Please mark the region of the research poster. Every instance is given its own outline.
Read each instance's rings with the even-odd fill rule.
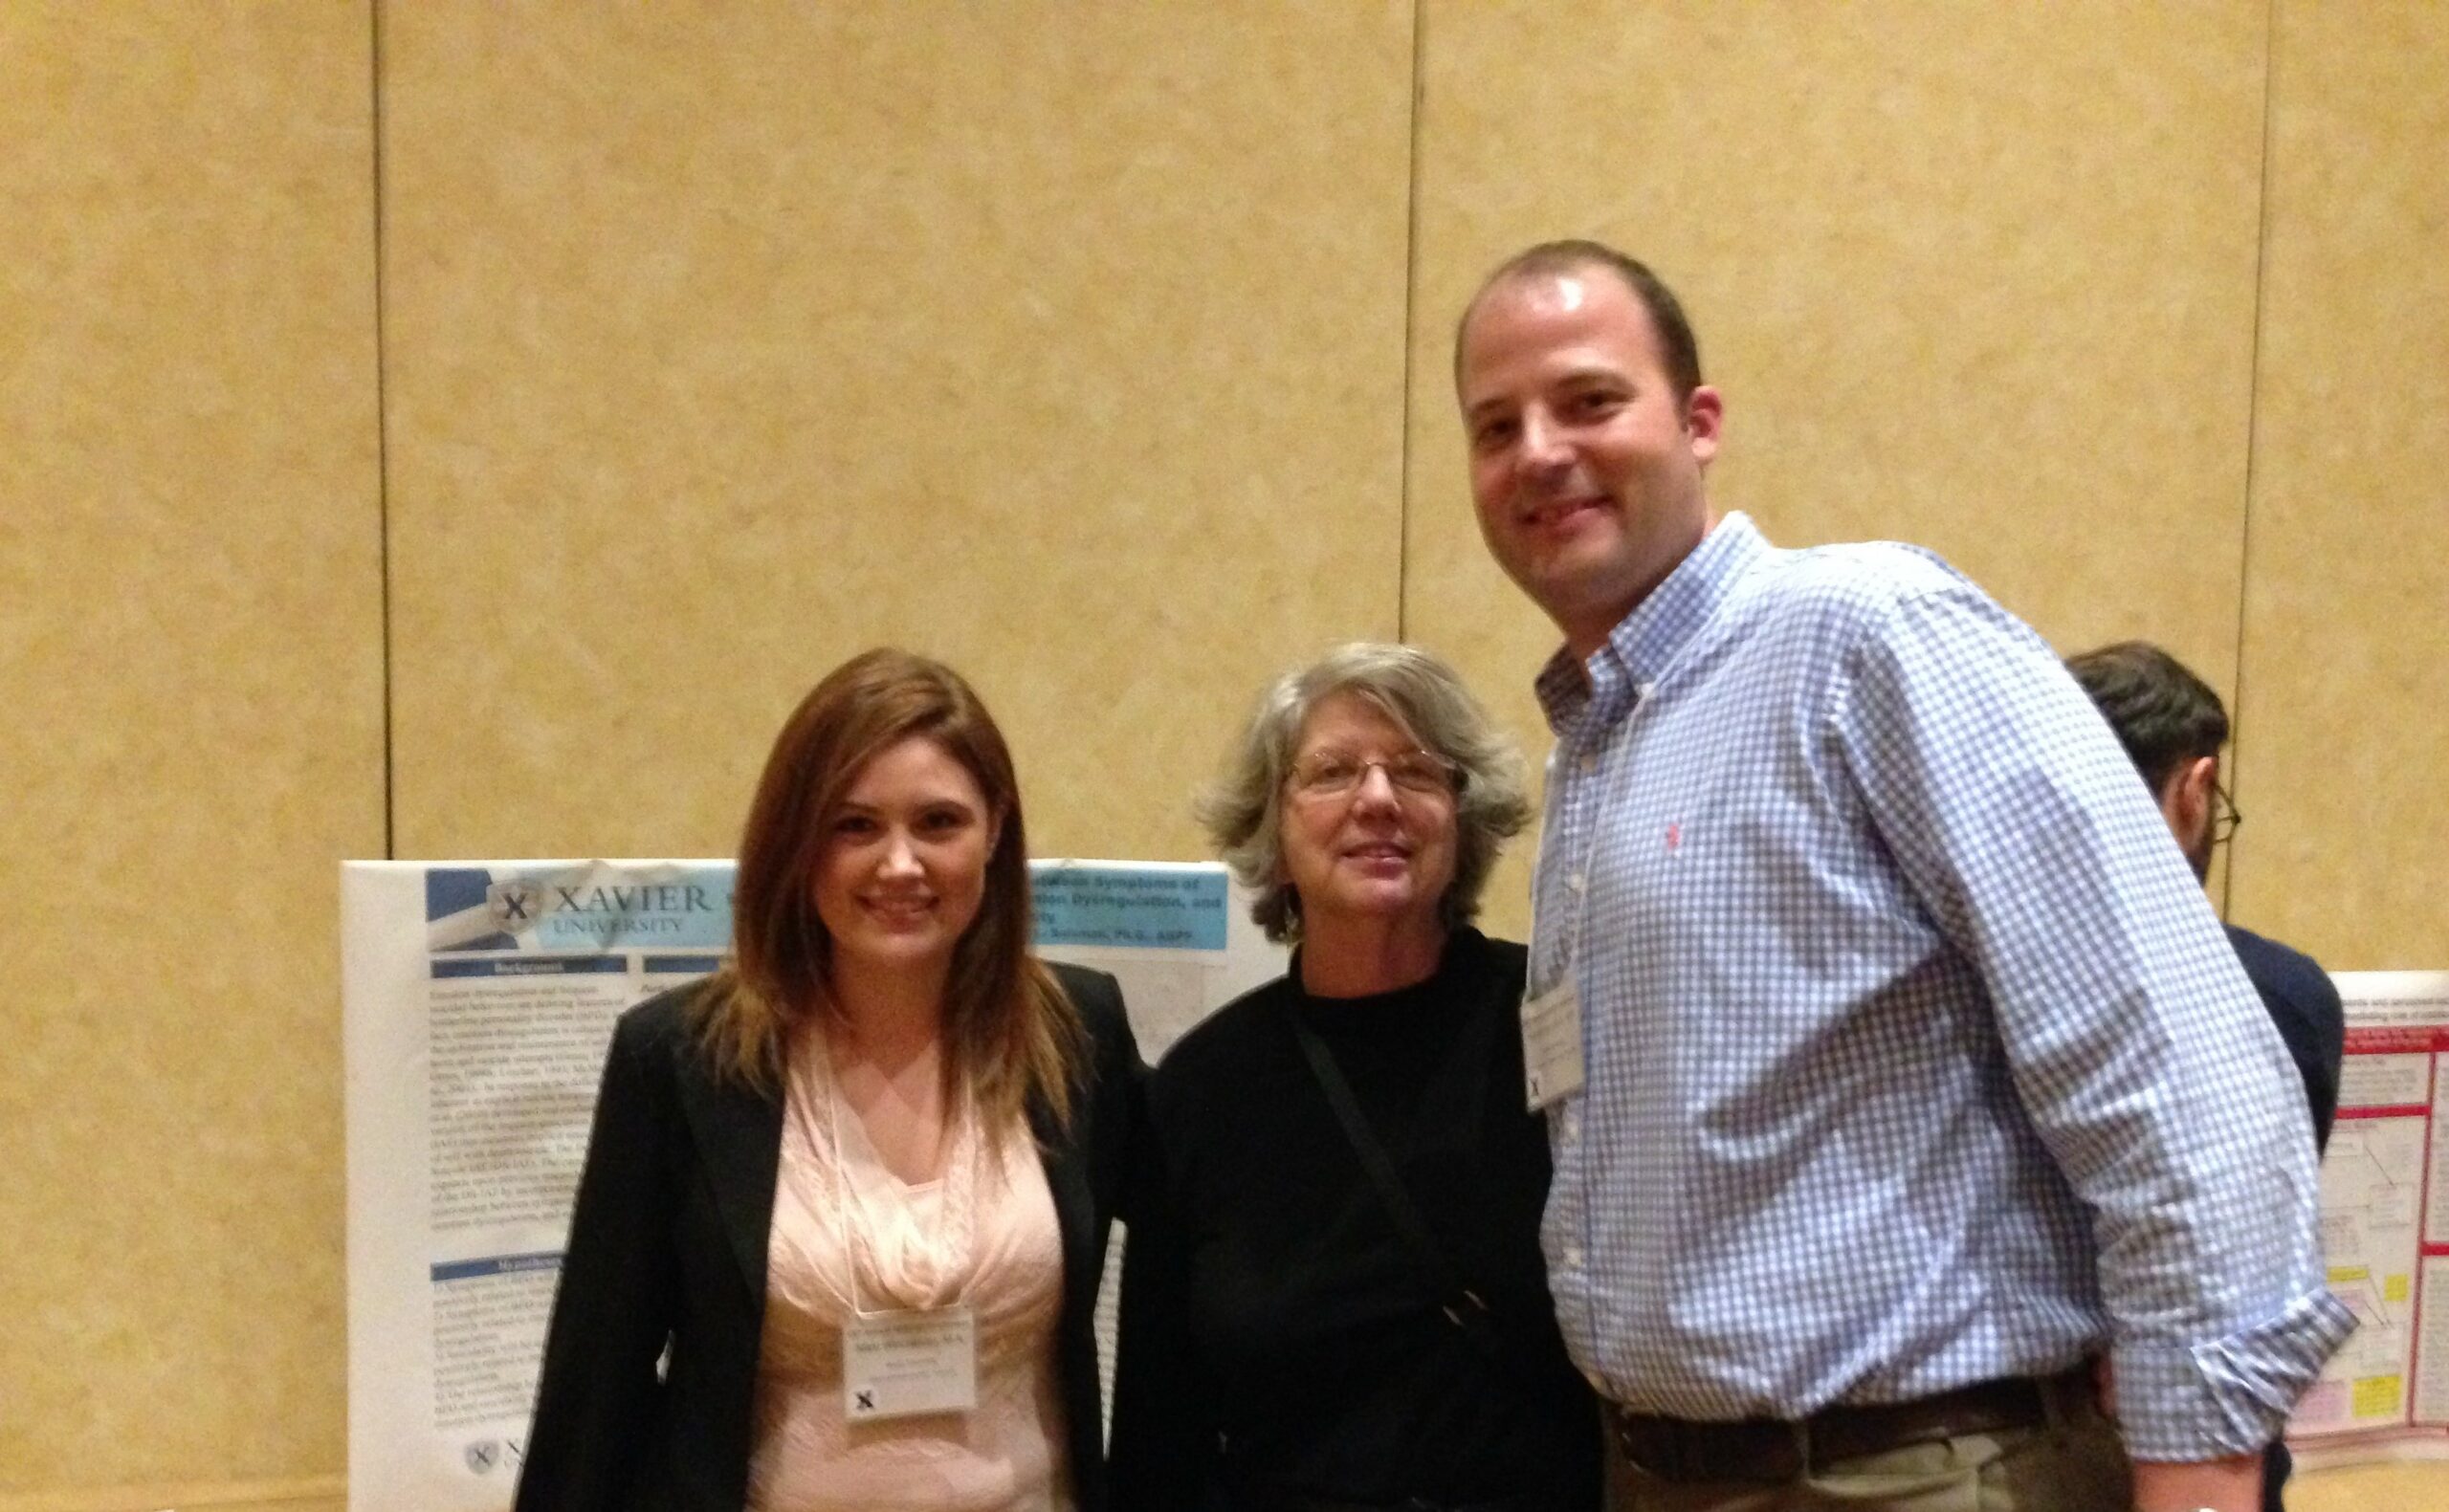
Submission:
[[[2328,1285],[2355,1313],[2359,1326],[2297,1409],[2288,1433],[2300,1464],[2312,1467],[2388,1457],[2449,1458],[2449,972],[2334,973],[2346,1010],[2347,1032],[2337,1116],[2322,1170],[2322,1233]]]
[[[348,1180],[349,1503],[352,1512],[501,1512],[516,1483],[542,1342],[603,1059],[615,1019],[632,1004],[717,969],[730,933],[731,863],[656,861],[349,863],[342,867],[342,947]],[[1283,971],[1284,952],[1262,938],[1223,867],[1216,865],[1050,861],[1031,864],[1041,953],[1112,972],[1121,982],[1143,1054],[1152,1061],[1207,1012]],[[1100,1333],[1110,1360],[1114,1266],[1110,1262]]]

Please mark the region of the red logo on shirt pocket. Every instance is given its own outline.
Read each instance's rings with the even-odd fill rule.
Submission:
[[[1680,821],[1668,822],[1666,833],[1666,847],[1671,850],[1679,848],[1681,841],[1681,824]]]

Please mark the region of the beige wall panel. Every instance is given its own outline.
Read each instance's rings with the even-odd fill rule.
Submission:
[[[845,653],[886,640],[935,651],[971,673],[1014,738],[1039,853],[1197,856],[1185,800],[1263,675],[1330,638],[1397,630],[1411,14],[1404,3],[1304,8],[1038,4],[568,9],[518,14],[471,0],[386,11],[386,377],[395,579],[399,853],[729,853],[763,751],[792,702]]]
[[[1721,508],[1748,510],[1781,543],[1896,537],[1934,547],[2065,648],[2134,634],[2162,639],[2223,688],[2233,676],[2251,362],[2263,30],[2260,4],[2019,8],[1893,0],[1842,6],[1608,4],[1576,8],[1433,0],[1425,11],[1406,628],[1459,658],[1538,751],[1548,743],[1526,687],[1554,632],[1486,559],[1472,520],[1448,375],[1452,322],[1485,270],[1510,252],[1548,236],[1599,235],[1651,261],[1687,300],[1729,411],[1729,439],[1711,484]],[[1501,921],[1519,928],[1519,875],[1499,879]]]
[[[2252,820],[2239,835],[2231,900],[2235,917],[2309,950],[2333,969],[2449,967],[2449,745],[2441,737],[2449,687],[2449,8],[2416,0],[2348,8],[2283,3],[2275,49],[2272,167],[2239,746],[2239,802]]]
[[[343,1475],[329,1474],[264,1482],[248,1481],[164,1482],[13,1494],[0,1491],[0,1512],[163,1512],[165,1508],[180,1512],[346,1512],[346,1482]]]
[[[328,1478],[342,1455],[342,1167],[335,932],[337,859],[383,847],[380,534],[374,361],[369,15],[364,7],[298,3],[227,8],[7,5],[0,15],[0,894],[10,898],[0,1108],[0,1494],[86,1500],[88,1487]]]

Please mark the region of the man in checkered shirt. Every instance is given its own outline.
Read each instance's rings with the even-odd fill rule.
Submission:
[[[1532,248],[1489,276],[1457,328],[1456,378],[1480,522],[1492,555],[1564,634],[1537,687],[1555,736],[1537,876],[1526,1041],[1556,1158],[1544,1242],[1566,1342],[1613,1404],[1636,1508],[1675,1512],[1884,1507],[2255,1512],[2262,1447],[2353,1324],[2321,1283],[2310,1124],[2291,1064],[2180,853],[2099,716],[2038,636],[1931,555],[1890,543],[1779,551],[1743,515],[1717,515],[1704,487],[1725,415],[1675,297],[1639,262],[1579,241]]]

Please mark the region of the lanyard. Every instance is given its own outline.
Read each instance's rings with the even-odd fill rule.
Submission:
[[[1579,839],[1578,854],[1562,878],[1553,885],[1563,887],[1571,897],[1563,936],[1545,982],[1533,982],[1531,996],[1540,996],[1574,972],[1578,961],[1591,889],[1591,866],[1596,857],[1600,827],[1594,816],[1586,824],[1588,833]],[[1547,839],[1551,826],[1543,826],[1541,849],[1532,899],[1532,939],[1535,948],[1542,940],[1540,926],[1551,886],[1547,870],[1550,859]],[[1587,754],[1591,769],[1580,775],[1595,784],[1618,731],[1633,716],[1629,710],[1624,717],[1597,738],[1597,749]],[[1549,787],[1550,802],[1559,808],[1575,802],[1591,802],[1572,781],[1558,784],[1552,758]],[[1560,748],[1555,757],[1565,756]]]
[[[871,1312],[863,1305],[859,1276],[861,1253],[874,1257],[879,1223],[871,1203],[856,1183],[843,1132],[841,1114],[844,1102],[830,1065],[829,1054],[818,1038],[809,1075],[811,1089],[824,1100],[826,1140],[820,1145],[813,1125],[804,1128],[811,1146],[828,1157],[836,1198],[834,1215],[842,1250],[849,1304],[853,1317],[868,1317],[900,1309],[886,1307]],[[924,1234],[930,1252],[942,1257],[939,1276],[961,1276],[960,1290],[966,1292],[968,1267],[976,1238],[976,1194],[979,1144],[974,1107],[964,1086],[957,1114],[946,1135],[956,1143],[938,1180],[939,1198],[934,1234]],[[909,1221],[917,1228],[917,1215],[912,1211]]]

